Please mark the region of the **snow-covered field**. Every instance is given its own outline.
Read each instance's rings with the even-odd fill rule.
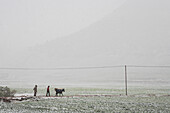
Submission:
[[[166,113],[170,112],[170,89],[168,88],[161,89],[157,88],[156,89],[152,88],[153,89],[141,88],[129,88],[129,95],[125,97],[124,90],[124,89],[101,88],[100,88],[66,88],[66,92],[64,93],[64,97],[39,97],[32,99],[24,101],[17,101],[9,103],[6,103],[0,102],[0,112],[3,113],[8,112],[12,113],[19,112],[23,112],[27,113],[34,112],[67,112],[108,112],[106,113],[115,112],[137,112],[137,113],[141,112],[145,112],[156,113],[154,112]],[[32,89],[17,89],[18,93],[17,96],[21,95],[25,95],[25,94],[29,96],[32,94]],[[39,95],[43,96],[45,93],[45,89],[39,89],[38,95]],[[55,92],[54,93],[51,87],[51,94],[54,96]],[[80,96],[75,96],[78,95]],[[87,96],[90,95],[92,96]]]

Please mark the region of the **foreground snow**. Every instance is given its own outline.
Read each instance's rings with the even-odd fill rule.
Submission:
[[[67,89],[68,92],[66,93],[64,97],[51,97],[39,96],[29,100],[18,102],[20,101],[15,101],[10,103],[6,103],[0,102],[0,112],[10,112],[14,113],[19,112],[34,112],[38,113],[45,112],[52,112],[50,113],[57,112],[106,112],[110,113],[111,112],[152,112],[166,112],[164,113],[170,112],[170,94],[169,96],[170,89],[156,90],[151,91],[153,92],[147,93],[149,91],[145,89],[141,92],[139,92],[135,90],[131,90],[131,92],[136,92],[136,94],[132,94],[127,96],[123,95],[117,95],[119,94],[113,95],[114,91],[120,93],[118,89],[84,89],[79,88],[77,89]],[[75,95],[78,94],[80,95]]]

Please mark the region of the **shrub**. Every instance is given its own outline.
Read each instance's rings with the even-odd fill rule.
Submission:
[[[4,87],[0,86],[0,97],[10,97],[14,96],[14,95],[16,92],[16,90],[12,90],[11,92],[10,88],[6,87],[8,86]]]

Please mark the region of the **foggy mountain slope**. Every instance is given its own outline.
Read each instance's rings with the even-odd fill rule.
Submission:
[[[54,40],[43,45],[37,46],[27,51],[26,50],[18,61],[18,65],[25,67],[53,67],[76,66],[88,66],[111,65],[137,64],[142,65],[170,65],[170,44],[169,46],[170,38],[170,11],[169,4],[168,0],[160,1],[162,0],[142,0],[138,1],[134,0],[128,0],[123,5],[111,14],[104,18],[100,21],[72,35],[58,39]]]

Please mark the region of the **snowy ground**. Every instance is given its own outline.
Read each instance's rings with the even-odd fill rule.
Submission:
[[[65,97],[51,97],[53,98],[45,97],[38,97],[35,99],[28,100],[19,102],[20,101],[16,101],[11,103],[6,103],[0,102],[0,112],[2,113],[7,112],[13,112],[11,113],[20,112],[24,113],[23,112],[27,113],[34,112],[88,112],[108,112],[106,113],[115,112],[137,112],[135,113],[142,112],[151,112],[156,113],[154,112],[166,113],[170,112],[170,89],[159,89],[133,88],[129,89],[129,95],[127,96],[124,95],[124,89],[117,89],[95,88],[67,88],[65,94],[64,92]],[[32,93],[32,89],[21,89],[17,89],[18,93],[17,96],[24,95],[28,95],[29,97]],[[39,95],[44,95],[44,89],[39,89]],[[73,96],[75,95],[95,95],[93,96]],[[52,96],[55,93],[51,90]],[[106,95],[108,96],[103,96]]]

